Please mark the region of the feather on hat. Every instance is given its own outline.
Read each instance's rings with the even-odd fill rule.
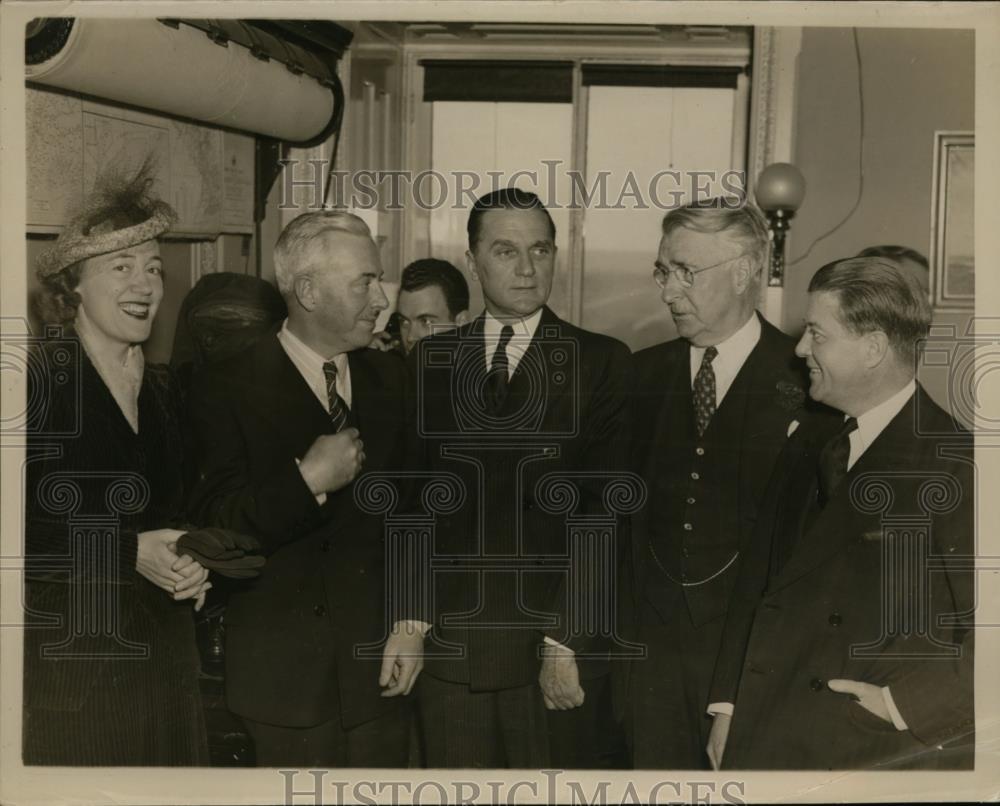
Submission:
[[[40,280],[49,277],[82,260],[116,251],[154,239],[166,232],[176,223],[177,215],[171,206],[152,194],[153,164],[148,157],[133,177],[129,178],[111,171],[99,177],[81,212],[66,225],[53,246],[41,253],[36,260],[35,271]]]

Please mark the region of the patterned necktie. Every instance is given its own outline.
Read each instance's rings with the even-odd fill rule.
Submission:
[[[716,380],[712,362],[718,354],[716,346],[709,346],[705,350],[700,367],[696,375],[692,386],[696,429],[699,437],[703,435],[716,409]]]
[[[821,508],[825,506],[847,474],[850,451],[850,434],[858,428],[857,421],[853,416],[845,421],[841,430],[825,444],[820,453],[818,467],[818,498]]]
[[[334,432],[338,432],[343,429],[347,422],[349,410],[345,402],[337,392],[336,385],[338,371],[334,360],[329,360],[323,363],[323,371],[325,376],[328,399],[329,415],[334,428]]]
[[[506,324],[502,329],[496,350],[493,355],[486,386],[490,408],[493,413],[498,413],[506,399],[508,384],[509,363],[506,348],[513,335],[513,328]]]

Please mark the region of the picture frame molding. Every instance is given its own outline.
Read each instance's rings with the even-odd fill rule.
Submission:
[[[947,207],[949,187],[948,162],[949,151],[954,148],[975,148],[975,134],[971,131],[938,130],[934,135],[934,142],[931,205],[930,262],[930,283],[931,297],[934,308],[939,311],[968,312],[975,308],[975,294],[970,298],[948,296],[947,291],[946,275],[947,269],[947,238],[945,230],[947,223]]]

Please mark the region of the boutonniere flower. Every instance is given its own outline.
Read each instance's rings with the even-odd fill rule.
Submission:
[[[785,411],[794,412],[802,408],[805,401],[805,391],[799,386],[793,383],[785,381],[779,381],[776,385],[776,404]]]

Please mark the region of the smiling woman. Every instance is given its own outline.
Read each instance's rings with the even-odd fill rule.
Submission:
[[[206,762],[205,730],[197,684],[198,663],[191,606],[200,607],[209,586],[206,570],[189,556],[176,553],[183,523],[182,444],[172,382],[164,368],[145,364],[142,350],[163,295],[162,261],[157,240],[175,221],[171,207],[148,194],[151,170],[148,163],[131,179],[106,178],[100,182],[84,214],[69,224],[51,249],[40,256],[35,267],[43,288],[42,305],[48,322],[70,326],[62,338],[49,338],[34,356],[28,398],[37,403],[40,415],[27,445],[25,610],[30,616],[25,632],[24,761],[28,764],[89,765],[192,765]]]
[[[144,342],[149,336],[153,319],[163,295],[162,264],[157,241],[152,240],[87,260],[76,290],[81,299],[75,326],[77,331],[91,334],[92,339],[100,338],[128,346]]]

